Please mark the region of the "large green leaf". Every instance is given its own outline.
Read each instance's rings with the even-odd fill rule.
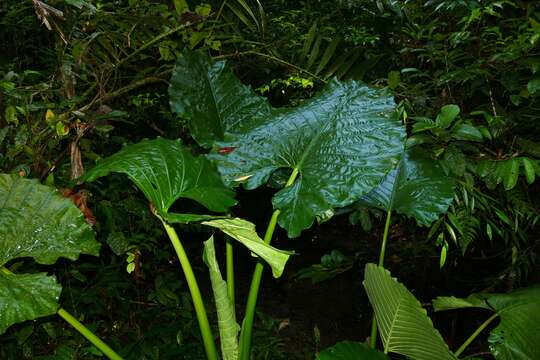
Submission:
[[[203,145],[209,145],[214,139],[214,151],[209,157],[217,162],[220,171],[228,185],[243,182],[246,188],[253,189],[265,183],[277,169],[297,170],[300,175],[293,185],[278,192],[273,199],[274,207],[281,210],[279,224],[286,229],[290,237],[297,237],[302,230],[310,227],[316,217],[335,207],[343,207],[355,201],[379,184],[382,178],[396,165],[403,148],[404,131],[395,115],[393,97],[384,91],[371,88],[360,82],[351,81],[343,83],[333,79],[321,93],[297,108],[287,109],[271,109],[265,100],[255,95],[252,90],[235,79],[223,62],[214,63],[199,53],[184,56],[175,70],[170,91],[172,109],[185,116],[190,124],[193,137]]]
[[[387,211],[392,210],[404,215],[415,218],[418,223],[427,226],[438,218],[441,214],[446,212],[453,200],[454,186],[454,181],[444,173],[442,167],[423,150],[417,146],[405,151],[397,167],[389,173],[379,186],[362,198],[361,202]]]
[[[488,339],[492,353],[497,360],[529,360],[540,359],[540,285],[528,288],[522,289],[506,294],[474,294],[465,299],[460,299],[452,297],[439,297],[433,301],[434,310],[438,311],[470,307],[478,307],[494,310],[501,318],[500,324],[492,330]]]
[[[225,133],[241,131],[244,126],[250,128],[250,123],[254,118],[261,117],[265,118],[273,112],[266,99],[255,95],[251,89],[241,84],[224,62],[212,62],[210,58],[198,52],[186,52],[178,61],[173,73],[169,90],[171,110],[187,120],[192,135],[198,143],[208,148],[214,141],[223,139]]]
[[[70,200],[59,195],[55,189],[42,185],[36,180],[25,179],[15,175],[0,174],[0,267],[11,260],[22,257],[31,257],[41,264],[54,264],[60,256],[74,260],[82,253],[93,255],[98,255],[100,246],[95,240],[91,227],[86,223],[83,215],[75,205]]]
[[[209,269],[210,277],[217,311],[219,332],[223,360],[236,360],[238,357],[238,334],[240,328],[236,321],[235,315],[234,304],[232,303],[228,294],[227,283],[223,280],[216,257],[213,237],[212,237],[204,243],[204,250],[203,259]]]
[[[276,278],[281,276],[287,261],[292,253],[290,252],[277,249],[265,243],[256,233],[255,225],[248,221],[238,218],[232,219],[221,219],[203,222],[201,224],[217,228],[244,245],[253,253],[260,257],[269,264],[272,269],[273,275]]]
[[[318,354],[317,360],[384,360],[389,358],[384,354],[374,349],[370,348],[364,343],[349,341],[342,341],[327,349]]]
[[[55,313],[59,306],[58,301],[60,295],[61,287],[54,278],[43,273],[35,274],[14,274],[1,267],[10,261],[22,257],[30,257],[42,264],[53,264],[60,256],[74,260],[82,253],[98,256],[100,245],[95,240],[91,227],[86,223],[83,215],[71,200],[61,196],[57,190],[40,184],[37,180],[30,180],[14,175],[0,174],[0,333],[4,332],[8,327],[15,323]]]
[[[39,317],[55,314],[59,306],[58,301],[61,291],[61,286],[57,284],[54,276],[48,276],[44,273],[34,274],[12,274],[6,273],[0,270],[0,334],[4,333],[9,326],[18,322],[35,319]]]
[[[418,360],[431,360],[435,359],[442,360],[452,360],[457,359],[450,351],[438,331],[434,328],[430,319],[417,299],[408,291],[406,287],[393,278],[387,270],[374,264],[367,264],[365,268],[365,279],[363,283],[371,303],[374,308],[377,323],[384,347],[384,353],[393,352]]]
[[[144,140],[139,143],[126,146],[117,153],[98,162],[96,166],[85,174],[84,181],[92,181],[111,172],[118,172],[126,174],[148,198],[162,217],[166,218],[168,210],[173,203],[179,198],[188,198],[200,203],[210,210],[218,212],[225,212],[231,206],[235,204],[234,192],[224,186],[221,179],[214,166],[205,158],[193,156],[178,140],[169,140],[161,138],[151,140]],[[190,215],[186,215],[183,220],[188,219]]]

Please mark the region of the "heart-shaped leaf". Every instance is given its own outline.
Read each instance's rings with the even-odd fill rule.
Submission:
[[[441,215],[446,212],[453,200],[454,186],[454,181],[445,174],[441,166],[424,151],[418,147],[414,147],[405,151],[397,167],[389,173],[379,186],[362,198],[360,203],[379,208],[387,211],[392,210],[404,215],[415,218],[419,224],[427,226]]]
[[[214,141],[223,139],[225,133],[241,131],[244,127],[251,128],[250,122],[259,117],[265,118],[271,114],[273,110],[266,99],[255,95],[251,88],[241,84],[224,62],[214,62],[207,56],[198,52],[185,52],[177,62],[172,76],[169,90],[171,110],[187,120],[192,136],[201,146],[210,147]]]
[[[439,297],[433,301],[434,311],[439,311],[471,307],[476,307],[494,310],[501,318],[500,324],[492,330],[488,339],[493,356],[498,360],[507,360],[522,359],[527,360],[540,359],[540,285],[514,291],[507,294],[489,294],[481,293],[472,295],[465,299],[460,299],[453,297]]]
[[[93,255],[98,255],[100,246],[95,240],[91,227],[86,223],[83,215],[75,205],[68,199],[61,196],[55,189],[42,185],[36,180],[25,179],[15,175],[0,174],[0,267],[11,260],[22,257],[31,257],[41,264],[54,264],[60,256],[74,261],[82,253]]]
[[[44,274],[14,274],[1,267],[10,261],[22,257],[30,257],[41,264],[52,264],[62,257],[74,260],[82,253],[98,256],[100,245],[95,240],[91,227],[87,224],[81,211],[68,199],[61,196],[57,190],[40,184],[37,180],[30,180],[14,175],[0,174],[0,334],[15,323],[55,313],[59,306],[57,302],[60,295],[61,287],[52,276]]]
[[[174,74],[170,91],[172,110],[184,115],[190,124],[195,139],[207,146],[211,141],[223,140],[214,144],[218,149],[208,157],[216,161],[226,183],[233,184],[243,182],[246,188],[253,189],[267,182],[272,173],[283,168],[298,172],[299,176],[294,184],[278,192],[273,200],[274,207],[281,210],[279,224],[287,230],[290,237],[297,237],[302,230],[310,227],[316,217],[335,207],[345,206],[358,199],[376,186],[387,173],[396,165],[403,147],[404,130],[395,116],[393,97],[386,92],[368,87],[364,83],[352,81],[344,83],[332,80],[321,93],[298,108],[286,109],[271,109],[266,102],[234,78],[223,62],[213,63],[198,53],[190,55],[190,61],[180,60]],[[196,80],[205,84],[194,87]]]
[[[214,166],[205,157],[195,157],[177,140],[169,140],[161,138],[151,140],[144,140],[136,144],[126,146],[115,154],[101,161],[82,178],[86,181],[92,181],[111,172],[125,173],[129,177],[154,205],[159,215],[165,218],[171,205],[179,198],[187,198],[199,202],[211,211],[224,212],[231,206],[235,204],[234,192],[224,186],[222,181]],[[184,220],[189,220],[189,215],[185,215]],[[171,216],[178,217],[179,213]]]
[[[61,287],[53,276],[48,276],[44,273],[34,274],[12,274],[6,273],[0,270],[0,334],[4,333],[7,328],[13,324],[24,321],[55,314],[59,307],[58,301],[61,291]]]
[[[232,219],[221,219],[203,222],[202,224],[219,229],[245,246],[254,254],[260,257],[271,266],[274,278],[280,277],[289,258],[292,252],[285,251],[277,249],[266,243],[257,235],[255,225],[248,221],[238,218]]]
[[[374,264],[367,264],[365,268],[365,279],[363,283],[370,301],[375,311],[375,316],[383,344],[385,353],[394,352],[416,360],[455,360],[456,358],[450,351],[439,333],[435,328],[418,300],[409,292],[405,286],[392,277],[387,270]]]

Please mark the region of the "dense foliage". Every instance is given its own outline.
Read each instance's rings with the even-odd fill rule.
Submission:
[[[454,358],[470,354],[480,358],[533,359],[538,353],[538,302],[539,222],[540,131],[540,3],[520,0],[341,0],[337,1],[181,0],[5,0],[0,3],[0,246],[0,332],[0,359],[98,359],[105,355],[61,319],[67,310],[126,359],[203,359],[214,339],[199,328],[204,307],[225,359],[247,358],[260,359],[348,359],[359,354],[384,359],[390,351],[413,358]],[[360,303],[346,315],[355,319],[348,336],[332,337],[339,320],[300,319],[311,298],[296,292],[302,306],[288,312],[280,292],[306,288],[306,278],[317,285],[348,283],[328,296],[347,297]],[[202,306],[194,298],[193,284],[180,273],[175,253],[181,258],[171,225],[175,223],[204,297]],[[243,307],[245,298],[257,297],[258,285],[247,292],[254,263],[257,269],[267,266],[280,281],[264,276],[256,314]],[[404,334],[421,329],[412,345],[388,330],[387,319],[402,321]],[[378,338],[375,325],[369,335],[373,311],[385,355],[357,342]],[[229,271],[229,250],[235,246],[237,298]],[[277,248],[296,250],[297,255],[269,246],[274,230],[263,232],[272,217]],[[402,301],[411,312],[400,314],[395,305]],[[322,309],[334,305],[324,296]],[[469,338],[478,326],[488,329]]]

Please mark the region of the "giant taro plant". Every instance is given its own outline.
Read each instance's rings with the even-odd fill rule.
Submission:
[[[284,186],[273,197],[274,210],[264,237],[265,243],[270,244],[277,222],[285,229],[290,237],[296,237],[303,230],[311,226],[316,218],[337,207],[347,206],[371,191],[398,164],[403,148],[404,130],[395,115],[393,98],[386,91],[370,88],[358,81],[341,82],[332,79],[318,95],[295,108],[276,109],[271,106],[266,99],[258,96],[247,86],[240,83],[224,62],[214,62],[202,53],[187,53],[178,61],[171,80],[170,99],[172,110],[187,121],[193,137],[201,146],[210,149],[209,159],[215,162],[226,184],[233,186],[241,184],[247,189],[253,189],[265,184],[276,174],[285,175]],[[254,312],[264,264],[259,261],[256,265],[247,302],[245,319],[242,324],[239,359],[249,360]]]

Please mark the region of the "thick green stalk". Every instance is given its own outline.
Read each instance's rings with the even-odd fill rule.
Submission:
[[[188,258],[177,234],[173,227],[164,221],[162,220],[163,224],[172,243],[178,257],[188,285],[194,306],[200,329],[203,340],[204,346],[208,360],[218,360],[218,354],[204,305],[197,281],[194,274]]]
[[[235,309],[235,290],[234,267],[234,262],[233,243],[231,239],[227,236],[226,243],[226,271],[227,285],[229,298],[233,306],[233,312]]]
[[[382,242],[379,256],[379,260],[378,265],[382,267],[384,263],[385,254],[388,236],[391,219],[391,210],[388,210],[385,225],[383,236],[383,242]],[[370,347],[375,349],[377,340],[377,325],[375,315],[373,315],[372,319],[372,323],[370,339]]]
[[[454,354],[457,358],[470,344],[492,321],[498,317],[498,313],[495,313],[477,328],[475,332],[466,340]]]
[[[262,260],[258,260],[254,270],[246,307],[246,311],[240,336],[240,360],[249,360],[251,351],[251,345],[253,324],[259,289],[264,267]],[[277,208],[273,213],[270,220],[265,233],[264,240],[265,243],[270,244],[272,239],[280,212]],[[298,169],[294,168],[285,186],[286,187],[291,186],[296,179],[299,173]]]
[[[114,351],[90,330],[81,323],[73,316],[63,308],[60,308],[57,313],[61,317],[67,322],[98,349],[111,360],[122,360],[124,359]]]

